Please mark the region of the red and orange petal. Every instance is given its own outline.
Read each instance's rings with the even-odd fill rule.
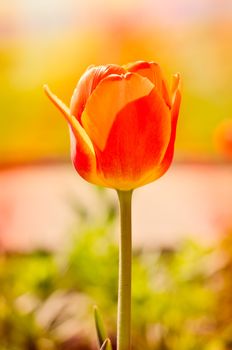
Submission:
[[[176,130],[179,113],[179,111],[181,100],[181,95],[177,85],[177,89],[175,92],[175,97],[172,108],[171,113],[171,134],[168,146],[161,162],[142,177],[138,183],[138,187],[149,183],[154,181],[162,176],[167,171],[171,164],[173,158],[174,152],[174,147],[176,135]]]
[[[140,61],[133,63],[124,66],[125,69],[131,72],[133,72],[141,75],[142,76],[146,77],[153,83],[160,94],[164,99],[169,108],[171,105],[170,93],[168,87],[163,75],[162,71],[160,67],[157,63],[153,62]]]
[[[116,65],[110,64],[103,66],[90,66],[82,76],[80,79],[72,96],[70,104],[70,111],[72,115],[74,115],[81,123],[81,115],[85,107],[87,101],[89,97],[100,82],[102,80],[108,76],[112,74],[116,74],[118,75],[126,73],[125,69]]]
[[[179,90],[177,90],[172,108],[171,115],[172,120],[171,124],[172,124],[171,128],[172,128],[170,140],[169,144],[159,168],[160,168],[159,174],[160,173],[159,177],[163,175],[168,169],[172,161],[174,152],[174,147],[176,135],[176,130],[179,113],[180,106],[181,100],[181,95]]]
[[[82,124],[94,144],[101,150],[103,150],[107,142],[108,136],[117,114],[122,109],[129,103],[142,97],[148,96],[154,87],[154,85],[147,79],[137,74],[132,73],[128,73],[120,76],[118,75],[111,75],[101,81],[91,95],[87,102],[81,118]]]
[[[119,111],[110,131],[105,149],[101,150],[95,147],[98,171],[104,178],[110,187],[124,190],[128,190],[140,186],[141,179],[152,170],[154,171],[163,158],[169,142],[171,133],[171,120],[170,111],[164,102],[160,97],[156,90],[152,90],[150,94],[126,105],[123,109]]]
[[[101,177],[99,177],[97,172],[95,152],[92,152],[91,148],[90,148],[88,143],[81,133],[78,133],[71,128],[70,127],[71,150],[71,158],[75,168],[81,177],[87,181],[96,185],[103,186],[108,186]]]
[[[95,152],[92,143],[87,134],[78,121],[71,115],[69,110],[67,106],[54,94],[50,90],[46,85],[44,89],[47,95],[52,102],[60,111],[64,116],[68,123],[70,128],[71,144],[71,153],[73,162],[76,169],[81,176],[88,181],[98,185],[102,185],[105,186],[104,182],[98,177],[97,173]]]

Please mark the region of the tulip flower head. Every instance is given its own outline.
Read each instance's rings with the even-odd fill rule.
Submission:
[[[141,61],[122,66],[110,64],[102,66],[90,66],[79,81],[71,99],[70,109],[62,102],[45,86],[45,91],[50,99],[60,110],[64,115],[70,127],[71,143],[71,154],[73,163],[78,173],[86,180],[91,183],[124,191],[133,189],[151,182],[163,175],[171,164],[173,156],[177,122],[181,97],[179,87],[179,74],[174,75],[171,89],[169,90],[158,63]]]

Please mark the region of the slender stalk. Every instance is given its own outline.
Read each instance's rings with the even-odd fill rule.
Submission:
[[[117,332],[117,350],[130,350],[131,346],[131,266],[132,254],[131,231],[131,205],[132,191],[117,191],[120,205],[121,231],[120,237],[119,252],[119,271],[118,294],[118,309]]]

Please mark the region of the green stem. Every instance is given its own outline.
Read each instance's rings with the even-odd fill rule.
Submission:
[[[117,350],[130,350],[131,346],[131,266],[132,254],[131,231],[131,205],[132,191],[118,191],[118,195],[120,206],[121,230],[119,249],[119,271],[118,294],[118,309],[117,332]]]

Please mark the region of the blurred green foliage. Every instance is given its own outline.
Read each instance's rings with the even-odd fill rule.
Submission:
[[[80,225],[75,235],[72,246],[61,254],[54,254],[40,251],[29,254],[3,253],[0,258],[0,350],[15,350],[96,349],[97,340],[93,317],[93,306],[97,304],[103,316],[104,321],[114,348],[115,342],[117,292],[118,247],[112,234],[115,223],[114,207],[110,208],[103,223]],[[231,320],[232,310],[232,286],[231,282],[232,262],[232,254],[229,235],[227,241],[213,249],[207,249],[189,241],[185,242],[177,249],[158,249],[150,251],[135,250],[133,260],[133,291],[132,295],[133,315],[132,325],[133,339],[133,349],[162,350],[231,350],[232,338]],[[86,221],[85,214],[82,221]]]

